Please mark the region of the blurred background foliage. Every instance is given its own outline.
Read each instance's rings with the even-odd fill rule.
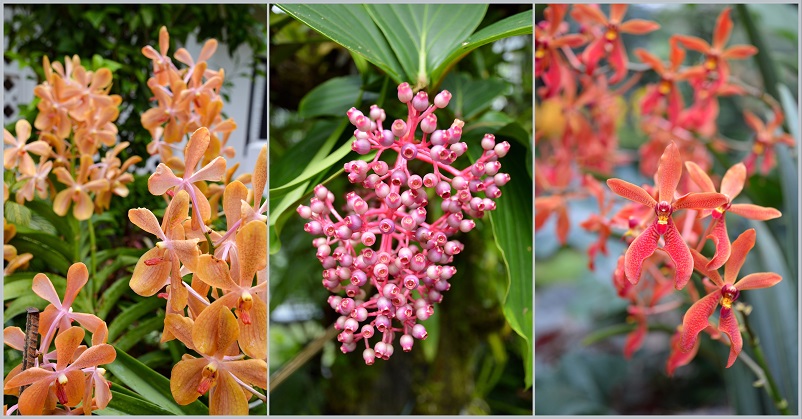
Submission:
[[[320,284],[322,270],[311,245],[312,236],[303,231],[304,222],[293,209],[309,198],[314,185],[330,179],[326,184],[339,201],[350,186],[342,172],[343,163],[359,157],[348,148],[352,138],[345,113],[352,105],[364,111],[375,102],[385,109],[389,120],[406,116],[406,107],[395,99],[398,82],[380,69],[285,13],[284,6],[270,9],[270,170],[271,188],[270,327],[270,356],[271,387],[281,379],[270,391],[270,414],[532,414],[532,389],[526,383],[525,356],[530,349],[523,338],[514,332],[504,315],[503,306],[508,285],[507,274],[488,216],[470,233],[455,237],[465,244],[465,251],[455,258],[457,277],[433,316],[424,323],[430,335],[409,353],[397,351],[391,359],[367,367],[358,352],[342,355],[330,327],[338,317],[326,302],[329,292]],[[436,91],[432,85],[426,88],[431,96],[444,87],[455,95],[448,107],[437,112],[440,122],[458,117],[466,121],[463,139],[475,150],[484,132],[491,132],[513,144],[513,149],[502,161],[502,172],[511,172],[513,180],[503,190],[508,199],[524,199],[498,205],[514,206],[531,225],[531,158],[533,53],[531,35],[504,38],[474,50],[449,69]],[[489,6],[476,31],[509,17],[528,13],[527,32],[531,34],[531,6],[523,5]],[[334,162],[320,163],[319,170],[297,189],[282,188],[318,162],[321,150],[325,157],[329,150],[346,150]],[[524,229],[523,252],[531,262],[531,229]],[[516,181],[529,196],[519,197],[506,191]],[[458,160],[457,167],[467,166],[467,160]]]
[[[728,347],[704,337],[697,357],[689,365],[679,368],[672,379],[664,373],[670,338],[685,309],[650,318],[650,331],[643,345],[628,362],[623,355],[625,336],[635,325],[627,322],[627,302],[617,296],[611,280],[617,259],[627,247],[616,235],[609,240],[609,256],[597,255],[595,272],[588,269],[587,248],[598,237],[583,230],[578,224],[599,210],[595,199],[572,200],[569,209],[571,228],[566,247],[560,245],[555,235],[555,221],[550,219],[536,235],[535,342],[536,414],[778,414],[764,390],[752,387],[756,375],[740,362],[725,370]],[[798,5],[785,4],[755,7],[740,5],[733,9],[734,30],[729,44],[762,44],[761,54],[748,60],[731,62],[732,73],[746,84],[771,94],[783,105],[787,127],[797,140],[797,149],[778,153],[779,166],[767,176],[755,175],[748,180],[744,193],[752,203],[778,208],[784,217],[766,222],[754,222],[734,217],[727,222],[731,239],[748,228],[756,228],[758,240],[741,273],[773,271],[783,276],[783,281],[773,288],[750,292],[742,297],[755,307],[749,320],[757,331],[771,369],[792,413],[798,413],[798,224],[798,152],[799,148],[798,91]],[[631,64],[640,62],[632,52],[640,47],[667,61],[670,35],[678,33],[712,39],[714,25],[723,5],[632,5],[626,16],[657,21],[662,28],[646,36],[623,36]],[[720,175],[745,156],[755,136],[744,122],[743,109],[751,110],[765,120],[771,116],[765,104],[753,96],[721,97],[718,121],[719,135],[732,147],[731,153],[715,154],[712,172]],[[632,163],[616,169],[615,176],[639,184],[653,182],[639,172],[637,148],[649,139],[638,126],[638,104],[647,84],[659,80],[651,70],[624,97],[628,111],[618,133],[621,150]],[[543,20],[544,5],[535,6],[535,22]],[[701,56],[689,50],[685,63],[696,63]],[[689,103],[692,94],[687,84],[682,84],[685,103]],[[537,119],[536,124],[549,124],[546,120]],[[768,65],[775,77],[765,73]]]

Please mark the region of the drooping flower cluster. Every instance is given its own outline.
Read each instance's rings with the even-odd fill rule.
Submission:
[[[23,364],[14,367],[5,378],[4,393],[20,397],[18,403],[7,410],[8,415],[17,410],[24,415],[59,414],[90,414],[93,410],[106,408],[111,398],[110,383],[104,378],[105,370],[100,365],[112,363],[116,357],[116,351],[107,343],[108,329],[105,322],[93,314],[75,312],[72,307],[76,297],[88,280],[89,273],[84,263],[76,263],[69,268],[67,275],[67,286],[63,300],[60,299],[50,279],[44,274],[34,276],[32,287],[34,293],[50,303],[40,315],[38,334],[40,343],[31,367],[23,370]],[[10,326],[4,329],[4,341],[8,346],[24,352],[26,334],[18,327]],[[91,348],[81,344],[86,330],[92,333]],[[50,350],[55,341],[55,351]],[[76,321],[80,326],[71,326]]]
[[[741,351],[741,337],[730,308],[740,290],[775,285],[781,278],[768,273],[741,286],[733,283],[750,239],[754,245],[754,232],[731,242],[725,222],[727,212],[755,220],[769,220],[782,215],[775,209],[734,201],[759,163],[764,176],[774,167],[777,145],[794,146],[793,138],[779,130],[784,115],[776,100],[734,78],[730,62],[746,59],[758,52],[752,45],[726,46],[733,28],[730,9],[725,7],[716,20],[712,43],[694,37],[676,34],[669,38],[669,63],[640,48],[633,52],[643,64],[629,63],[621,33],[644,35],[659,28],[657,23],[636,19],[626,19],[627,5],[609,5],[609,17],[596,5],[549,5],[536,28],[535,74],[542,83],[537,99],[535,185],[535,230],[542,230],[550,218],[556,218],[556,237],[563,246],[568,243],[571,226],[571,201],[593,197],[600,209],[579,225],[599,238],[587,248],[590,269],[599,254],[607,254],[607,240],[620,231],[629,248],[619,259],[612,280],[618,295],[629,302],[628,320],[637,325],[628,337],[623,351],[628,358],[640,347],[648,330],[648,317],[692,304],[672,342],[672,352],[666,365],[669,373],[691,361],[698,348],[697,334],[704,330],[713,338],[732,345],[728,368]],[[773,110],[773,119],[767,124],[749,111],[744,111],[745,122],[755,133],[750,151],[745,155],[719,136],[716,124],[721,96],[754,96]],[[655,180],[653,185],[638,186],[612,177],[615,166],[632,161],[632,156],[619,152],[618,135],[621,125],[629,116],[623,95],[651,70],[659,77],[634,93],[631,115],[648,140],[637,149],[640,173]],[[709,174],[713,166],[712,152],[739,154],[738,159],[724,174],[717,189]],[[716,293],[700,296],[691,278],[695,269],[704,278],[705,289]],[[719,302],[724,307],[717,325],[707,319]],[[686,64],[686,51],[701,52],[700,62]],[[680,88],[692,89],[692,101],[686,105]],[[716,250],[708,256],[701,255],[709,238]],[[579,24],[578,33],[572,33],[568,18]],[[593,176],[607,178],[608,192]],[[723,265],[727,273],[722,281],[716,270]],[[629,200],[621,205],[609,191]]]
[[[346,194],[344,206],[336,207],[334,194],[322,185],[316,186],[310,204],[297,207],[298,214],[309,221],[303,229],[318,238],[313,239],[316,255],[324,268],[322,284],[333,293],[327,301],[340,316],[336,323],[343,353],[355,351],[363,340],[363,360],[370,366],[377,358],[387,360],[393,353],[396,334],[403,351],[410,351],[416,339],[425,339],[428,333],[422,322],[430,317],[457,273],[451,261],[463,250],[463,244],[451,237],[459,231],[466,233],[475,227],[474,220],[495,209],[502,186],[510,180],[510,175],[500,172],[500,160],[511,148],[507,141],[496,143],[494,136],[488,133],[480,142],[484,152],[475,162],[460,170],[452,164],[467,151],[467,144],[461,141],[463,122],[456,119],[448,128],[438,127],[435,111],[448,105],[452,95],[447,91],[438,93],[431,104],[425,91],[414,94],[407,82],[398,86],[398,99],[408,107],[407,121],[397,119],[387,128],[385,111],[374,104],[367,115],[352,107],[346,114],[355,128],[352,149],[362,155],[377,152],[372,161],[354,160],[344,164],[350,182],[360,187]],[[430,200],[439,199],[442,213],[437,219],[430,214]],[[379,158],[390,155],[389,163]]]
[[[158,239],[156,245],[142,256],[135,267],[130,283],[131,289],[143,296],[159,295],[167,300],[165,321],[162,342],[176,339],[201,356],[197,358],[187,354],[172,368],[171,390],[176,402],[185,406],[208,392],[210,401],[210,414],[248,415],[248,399],[253,395],[264,401],[267,397],[253,387],[267,388],[267,313],[266,302],[267,284],[266,201],[262,203],[267,177],[266,147],[260,151],[253,173],[231,180],[237,165],[226,171],[226,159],[218,154],[230,131],[220,130],[221,126],[237,127],[233,120],[220,121],[219,113],[222,106],[219,95],[223,71],[215,72],[206,69],[206,61],[213,53],[216,40],[207,41],[197,64],[182,48],[176,54],[176,58],[190,67],[179,71],[166,55],[169,41],[166,29],[162,28],[160,39],[160,55],[151,47],[144,47],[143,53],[154,60],[154,76],[148,81],[160,105],[144,113],[141,121],[154,135],[155,146],[150,147],[168,161],[160,163],[148,181],[148,190],[155,195],[163,195],[169,202],[161,223],[148,208],[130,209],[130,221]],[[222,210],[226,223],[225,230],[217,231],[212,222]],[[175,152],[175,145],[185,133],[192,133],[181,154]],[[184,103],[178,113],[165,98]],[[158,142],[162,132],[169,133],[162,144]],[[225,133],[222,143],[214,134]],[[190,283],[184,280],[190,274]]]

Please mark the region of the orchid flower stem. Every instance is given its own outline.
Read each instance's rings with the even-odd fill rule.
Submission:
[[[95,280],[97,265],[96,258],[96,254],[97,250],[95,233],[91,217],[87,220],[90,243],[90,275],[88,280],[89,284],[89,288],[92,294],[94,294],[98,288],[96,287]],[[89,300],[91,305],[94,305],[93,301],[94,299],[90,298]],[[91,307],[93,312],[95,307]]]
[[[735,312],[741,314],[740,319],[745,334],[748,341],[752,347],[757,365],[762,372],[762,376],[753,368],[760,379],[763,379],[765,385],[763,385],[768,395],[773,401],[778,411],[783,415],[790,415],[787,400],[780,394],[779,389],[766,361],[763,351],[758,338],[753,332],[749,324],[748,316],[749,308],[737,310]],[[742,350],[741,354],[745,354]]]
[[[204,234],[206,238],[209,248],[209,254],[214,254],[215,248],[209,233],[205,231]]]

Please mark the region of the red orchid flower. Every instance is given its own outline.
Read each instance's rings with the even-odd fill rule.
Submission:
[[[661,80],[658,84],[649,86],[646,94],[641,102],[641,110],[642,114],[650,114],[661,102],[665,102],[669,120],[673,125],[677,122],[680,112],[684,106],[681,94],[676,85],[677,81],[685,79],[688,75],[688,71],[679,72],[679,69],[685,57],[685,51],[677,46],[677,44],[672,38],[671,43],[670,60],[670,67],[666,68],[660,59],[643,49],[637,49],[635,53],[641,61],[647,64],[660,76]]]
[[[775,164],[775,150],[774,145],[780,143],[786,144],[790,147],[794,147],[795,143],[793,137],[786,133],[781,132],[778,136],[777,130],[782,124],[784,118],[781,108],[774,106],[774,117],[768,124],[764,124],[759,118],[749,111],[744,111],[745,122],[756,134],[754,143],[750,153],[744,161],[748,174],[754,173],[755,165],[758,157],[762,156],[761,172],[764,176],[772,169]]]
[[[545,9],[544,13],[546,20],[535,27],[535,77],[541,77],[547,88],[546,97],[556,94],[562,86],[561,81],[566,70],[565,64],[558,51],[561,47],[578,47],[586,42],[584,36],[576,34],[561,35],[567,26],[563,21],[568,8],[568,4],[552,4]]]
[[[697,340],[689,352],[682,351],[681,340],[683,326],[679,325],[676,332],[672,336],[670,342],[671,350],[666,365],[666,371],[668,376],[673,376],[676,369],[691,362],[696,355],[700,346],[701,340]],[[711,335],[711,338],[716,340],[720,338],[720,333],[716,328],[714,324],[708,320],[708,325],[703,331]]]
[[[754,229],[749,229],[740,235],[732,244],[732,252],[724,267],[725,271],[723,281],[716,270],[709,270],[705,267],[711,262],[694,250],[692,250],[695,269],[713,281],[718,288],[714,289],[710,293],[693,304],[686,313],[683,318],[681,345],[683,351],[691,351],[696,342],[698,334],[708,326],[708,320],[717,306],[721,305],[718,330],[728,335],[731,342],[727,368],[733,365],[743,346],[743,342],[736,316],[732,311],[732,304],[738,298],[741,291],[746,290],[771,287],[783,279],[777,274],[765,272],[749,274],[736,282],[736,279],[749,251],[754,247],[756,235]]]
[[[750,219],[763,221],[780,217],[781,212],[773,208],[759,206],[751,204],[732,204],[733,199],[738,196],[742,190],[746,179],[747,171],[744,163],[738,163],[730,168],[725,174],[721,181],[720,192],[729,199],[725,204],[709,212],[714,219],[709,238],[713,240],[716,248],[716,252],[706,269],[714,270],[724,265],[730,256],[731,249],[726,227],[725,216],[728,211]],[[687,161],[685,165],[693,181],[705,192],[716,192],[712,180],[695,162]],[[703,216],[707,215],[708,211],[703,211]]]
[[[642,188],[620,179],[610,179],[606,182],[612,191],[623,197],[654,209],[656,217],[652,223],[634,240],[625,253],[625,272],[628,279],[635,284],[639,281],[643,261],[654,253],[657,248],[660,236],[663,236],[665,242],[663,249],[670,257],[675,268],[674,284],[677,289],[681,289],[687,284],[693,269],[692,258],[688,247],[670,216],[676,210],[692,208],[697,209],[707,209],[716,208],[727,202],[727,198],[721,194],[705,192],[687,194],[675,199],[674,194],[682,173],[682,161],[677,146],[672,142],[666,149],[660,159],[656,177],[659,202]]]
[[[582,54],[583,61],[587,67],[586,69],[589,75],[594,71],[597,64],[605,55],[616,74],[609,81],[616,84],[626,75],[628,59],[620,34],[625,33],[643,35],[659,29],[660,25],[655,22],[639,19],[632,19],[626,22],[621,22],[629,5],[623,4],[614,4],[610,6],[610,15],[609,19],[595,6],[580,4],[574,6],[571,15],[578,21],[584,23],[592,23],[604,26],[604,32],[602,36],[598,37],[586,48]]]
[[[714,79],[717,83],[725,83],[729,75],[728,59],[734,59],[738,60],[748,58],[757,53],[757,48],[751,45],[737,45],[724,49],[724,47],[731,34],[733,23],[730,17],[731,8],[727,7],[722,11],[717,20],[713,36],[713,41],[712,46],[702,39],[697,37],[684,35],[674,35],[673,37],[684,46],[689,49],[703,53],[706,57],[703,66],[706,71],[709,79],[714,71],[716,75]]]

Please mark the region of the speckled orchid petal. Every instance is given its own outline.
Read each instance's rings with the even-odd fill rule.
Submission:
[[[709,270],[715,270],[723,266],[730,256],[731,252],[731,244],[727,233],[726,224],[726,212],[717,220],[711,220],[714,224],[713,229],[708,237],[713,241],[716,249],[715,254],[706,267]]]
[[[253,305],[249,311],[248,316],[250,320],[249,325],[243,322],[243,316],[238,312],[237,320],[240,328],[240,335],[238,339],[239,345],[243,352],[250,357],[256,359],[266,359],[267,355],[267,337],[265,332],[267,329],[267,308],[265,302],[256,296],[253,296]]]
[[[89,348],[80,355],[69,368],[72,369],[79,369],[84,368],[112,363],[116,357],[116,351],[110,344],[100,344]]]
[[[716,190],[714,185],[712,181],[705,171],[693,161],[686,161],[685,166],[691,178],[698,187],[704,192],[715,192]]]
[[[248,385],[254,386],[265,389],[267,388],[267,366],[265,361],[260,359],[250,359],[246,360],[243,360],[227,362],[225,364],[227,370]]]
[[[32,283],[32,289],[35,294],[49,302],[59,309],[62,307],[60,299],[50,279],[44,274],[36,274]]]
[[[177,177],[168,166],[163,163],[160,163],[152,175],[148,178],[148,189],[151,194],[156,195],[162,195],[168,191],[169,189],[179,185],[182,183],[182,179]]]
[[[212,390],[210,397],[210,404],[209,415],[249,415],[247,398],[244,391],[229,373],[220,373],[218,377],[217,384]]]
[[[170,389],[174,398],[179,405],[187,405],[195,401],[201,395],[197,390],[202,378],[202,371],[209,362],[204,358],[189,358],[178,362],[173,368],[171,372],[170,383]]]
[[[52,382],[46,378],[36,381],[22,392],[19,399],[19,412],[23,415],[41,415],[44,409],[45,401],[50,391],[50,386]],[[38,375],[42,372],[48,375],[53,374],[38,368],[34,368],[23,372],[13,378],[18,378],[24,374],[29,372],[36,371]],[[6,386],[10,385],[14,380],[12,379]],[[18,386],[27,384],[19,384]]]
[[[629,200],[643,204],[651,208],[655,208],[658,202],[647,192],[642,188],[631,183],[618,179],[614,178],[606,180],[608,187],[615,193]]]
[[[83,339],[85,332],[81,327],[75,326],[61,332],[55,339],[55,341],[57,356],[57,363],[56,370],[64,370],[68,364],[72,359],[73,355]]]
[[[672,261],[675,269],[674,280],[675,288],[679,290],[684,288],[690,278],[693,271],[693,258],[687,245],[677,229],[672,219],[669,217],[668,227],[664,236],[665,242],[664,249]]]
[[[210,356],[226,350],[238,337],[240,333],[236,318],[232,312],[223,304],[222,298],[205,309],[195,321],[192,331],[192,341],[199,352]]]
[[[687,352],[692,350],[697,340],[698,334],[708,326],[708,320],[718,305],[721,298],[720,292],[716,290],[699,300],[690,307],[683,317],[681,343],[680,343],[682,351]]]
[[[625,254],[624,266],[627,279],[633,284],[639,283],[642,265],[645,259],[652,255],[656,250],[659,238],[659,235],[656,230],[655,223],[652,223],[631,243]]]
[[[181,341],[189,349],[196,350],[192,341],[192,330],[194,323],[192,319],[178,314],[171,314],[173,313],[165,315],[165,325],[175,337]]]
[[[722,194],[713,192],[701,192],[699,193],[690,193],[678,198],[672,206],[674,210],[685,209],[712,209],[717,208],[727,203],[728,201],[726,196]]]
[[[166,241],[166,237],[155,216],[148,208],[137,208],[135,209],[129,209],[128,213],[128,217],[131,222],[143,230],[154,235],[162,241]]]
[[[198,279],[211,286],[217,288],[228,290],[236,288],[237,284],[232,279],[230,273],[230,269],[228,265],[225,261],[208,254],[203,254],[198,258],[197,269],[195,273]]]
[[[732,308],[726,307],[722,307],[720,311],[719,322],[719,330],[727,335],[731,342],[728,360],[726,367],[728,368],[732,366],[737,358],[743,347],[743,341],[739,327],[737,318]]]
[[[780,282],[783,278],[779,275],[772,272],[762,272],[760,273],[754,273],[745,276],[735,283],[735,288],[741,291],[746,290],[765,288],[773,286]]]
[[[760,206],[752,204],[732,204],[727,211],[749,219],[763,221],[780,217],[783,213],[773,208]]]
[[[627,336],[624,348],[624,356],[626,359],[630,359],[635,351],[641,347],[647,332],[648,328],[646,317],[643,315],[636,316],[637,325],[635,329],[627,335]]]
[[[12,348],[20,351],[24,351],[25,339],[25,333],[18,327],[13,326],[9,326],[4,329],[4,343]]]
[[[138,295],[145,296],[152,296],[167,284],[171,268],[171,263],[163,259],[167,250],[156,247],[146,252],[139,260],[136,265],[130,281],[129,285]]]
[[[725,270],[724,279],[726,284],[732,284],[734,283],[741,268],[746,259],[748,253],[755,245],[756,234],[754,229],[749,229],[740,235],[732,244],[732,248],[730,258],[725,264]]]

